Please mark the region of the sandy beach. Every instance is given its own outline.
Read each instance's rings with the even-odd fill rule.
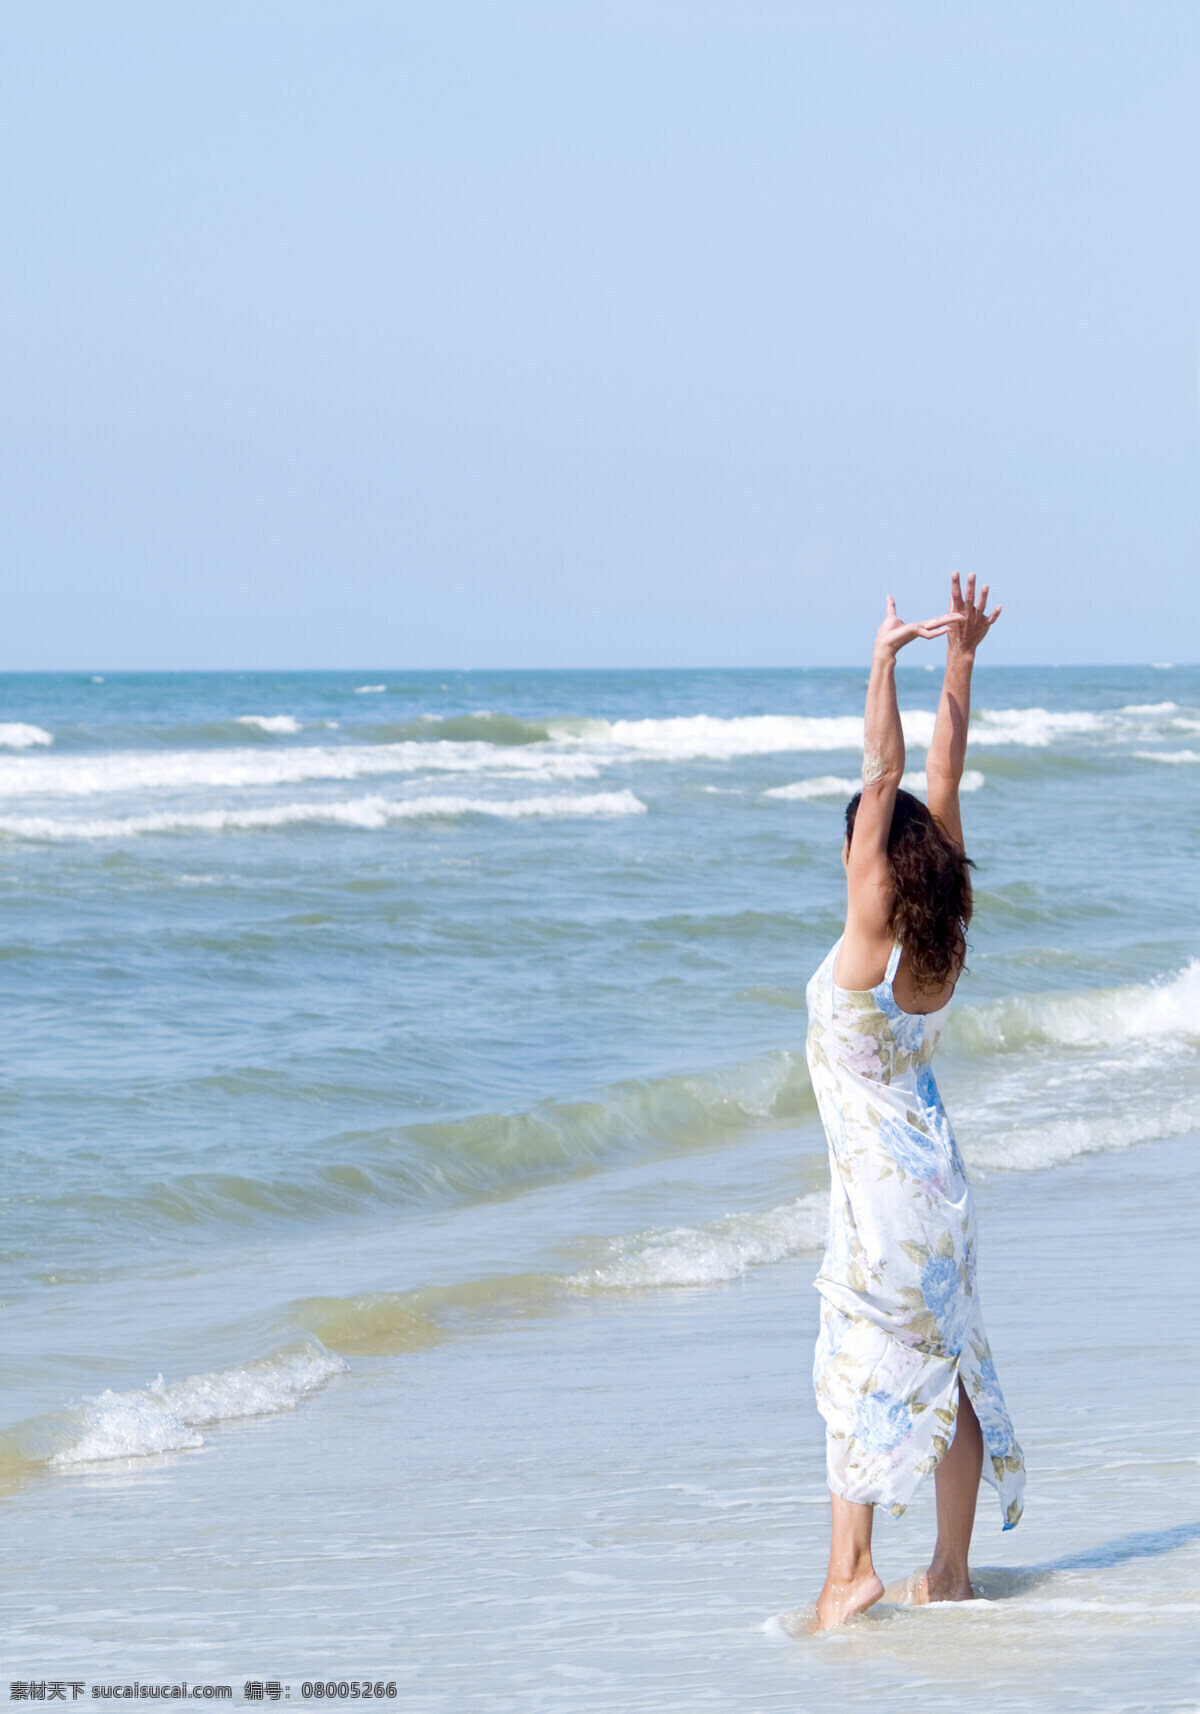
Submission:
[[[807,1380],[816,1309],[807,1254],[723,1286],[561,1300],[546,1312],[474,1316],[434,1350],[356,1361],[299,1412],[213,1433],[203,1452],[93,1466],[31,1482],[8,1499],[10,1538],[30,1545],[5,1598],[5,1674],[32,1674],[40,1661],[101,1675],[277,1678],[294,1686],[324,1674],[396,1678],[402,1707],[433,1711],[862,1709],[1159,1710],[1195,1708],[1200,1660],[1200,1466],[1194,1441],[1196,1137],[1143,1148],[1134,1180],[1120,1157],[1092,1157],[1037,1175],[986,1175],[978,1186],[988,1319],[1030,1468],[1030,1507],[1018,1531],[1003,1536],[990,1490],[982,1493],[974,1571],[983,1599],[969,1608],[879,1609],[833,1636],[793,1638],[780,1623],[819,1588],[825,1548],[824,1452]],[[902,1520],[879,1522],[879,1563],[889,1577],[916,1567],[932,1535],[928,1489]],[[1141,1253],[1144,1271],[1112,1265]]]

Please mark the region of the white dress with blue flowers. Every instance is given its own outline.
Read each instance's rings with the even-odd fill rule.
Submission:
[[[901,949],[895,946],[883,981],[871,991],[843,991],[832,980],[839,940],[808,983],[808,1063],[829,1146],[832,1192],[827,1250],[816,1285],[823,1299],[814,1373],[818,1406],[826,1422],[828,1486],[846,1500],[885,1505],[899,1516],[922,1476],[935,1468],[953,1440],[961,1379],[980,1423],[985,1444],[984,1474],[998,1491],[1006,1530],[1021,1514],[1025,1467],[996,1376],[976,1294],[975,1224],[972,1191],[929,1064],[949,1008],[919,1016],[897,1006],[892,987]]]

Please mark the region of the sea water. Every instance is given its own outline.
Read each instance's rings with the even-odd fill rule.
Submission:
[[[981,1496],[974,1607],[874,1613],[830,1638],[803,1635],[827,1545],[822,1435],[808,1385],[828,1176],[804,1060],[804,986],[842,925],[841,819],[861,746],[862,671],[11,676],[0,682],[0,948],[5,976],[0,1476],[5,1512],[0,1658],[3,1679],[234,1683],[384,1680],[414,1710],[1197,1708],[1200,1699],[1200,1495],[1195,1264],[1200,1114],[1200,669],[978,669],[963,817],[977,880],[971,951],[937,1067],[979,1199],[984,1310],[1030,1474],[1026,1520],[1002,1537],[990,1490]],[[939,678],[921,663],[899,671],[912,788],[920,791]],[[928,1555],[933,1513],[925,1492],[902,1521],[879,1520],[880,1569],[900,1577]]]

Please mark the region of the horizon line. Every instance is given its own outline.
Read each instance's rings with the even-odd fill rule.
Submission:
[[[0,667],[0,678],[63,676],[93,678],[151,676],[218,676],[305,675],[352,676],[393,675],[425,676],[442,675],[462,677],[487,674],[614,674],[813,672],[868,671],[869,660],[838,663],[659,666],[648,665],[558,666],[364,666],[328,667],[294,666],[117,667],[97,665],[60,667]],[[1196,667],[1200,662],[1099,661],[1091,660],[1068,662],[977,662],[984,670],[1043,671],[1098,670],[1138,670],[1171,671]],[[899,661],[898,670],[936,671],[938,662]]]

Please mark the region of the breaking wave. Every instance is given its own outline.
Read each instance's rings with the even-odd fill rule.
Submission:
[[[386,1208],[418,1208],[507,1194],[516,1189],[631,1162],[726,1146],[761,1130],[812,1123],[816,1109],[803,1051],[781,1050],[720,1068],[617,1083],[592,1100],[547,1100],[517,1112],[479,1112],[455,1118],[319,1135],[294,1153],[279,1177],[227,1171],[186,1172],[122,1191],[100,1188],[74,1196],[74,1204],[96,1231],[173,1232],[189,1227],[236,1231],[276,1222],[314,1224]],[[1082,1153],[1118,1149],[1200,1127],[1200,960],[1158,982],[1008,999],[951,1011],[939,1073],[965,1154],[976,1163],[1016,1170],[1037,1170]],[[686,1270],[687,1241],[646,1236],[646,1252]],[[632,1267],[632,1252],[608,1255],[595,1265]],[[733,1227],[725,1234],[732,1254],[748,1235]],[[752,1242],[775,1243],[780,1232],[763,1228]],[[39,1202],[28,1218],[43,1219],[47,1205]],[[790,1034],[802,1041],[802,1020]],[[1039,1091],[1055,1089],[1052,1105]]]
[[[986,1006],[965,1007],[951,1014],[947,1037],[976,1055],[1011,1052],[1030,1044],[1049,1044],[1073,1048],[1114,1048],[1125,1042],[1168,1036],[1200,1043],[1200,961],[1192,959],[1182,970],[1153,982],[1008,998]]]
[[[789,752],[829,752],[861,750],[863,739],[862,716],[760,715],[722,718],[701,714],[658,719],[568,722],[552,719],[545,723],[552,737],[591,747],[599,753],[608,748],[631,756],[664,760],[724,759]],[[1181,732],[1200,732],[1200,713],[1166,703],[1158,705],[1134,705],[1105,712],[1031,708],[975,710],[970,727],[970,743],[993,747],[1046,748],[1061,740],[1109,738],[1124,742]],[[933,736],[935,712],[909,709],[901,715],[907,745],[925,748]]]
[[[374,796],[339,802],[318,801],[251,808],[198,811],[163,811],[140,816],[105,819],[70,819],[36,816],[0,818],[0,836],[29,840],[101,840],[151,834],[267,830],[304,824],[327,824],[372,831],[406,820],[455,819],[478,816],[506,819],[543,818],[609,818],[643,814],[647,807],[628,789],[619,792],[584,795],[541,796],[512,800],[440,796],[392,800]]]
[[[297,733],[301,730],[300,723],[293,717],[288,715],[268,716],[250,714],[235,717],[236,724],[256,728],[267,734],[289,735]]]
[[[861,751],[861,716],[760,715],[724,718],[705,715],[618,721],[558,717],[537,721],[485,710],[456,716],[425,716],[402,723],[360,728],[356,741],[284,744],[261,741],[298,736],[302,724],[293,714],[243,714],[214,725],[160,734],[163,748],[56,750],[54,754],[0,754],[0,799],[6,800],[78,798],[203,790],[261,790],[314,782],[444,773],[534,779],[544,782],[591,779],[618,765]],[[1036,708],[979,710],[971,722],[971,743],[982,747],[1044,749],[1064,739],[1111,740],[1141,760],[1183,764],[1200,759],[1200,749],[1178,747],[1179,736],[1200,733],[1200,712],[1168,704],[1134,705],[1104,713]],[[854,774],[840,771],[772,789],[771,796],[798,798],[841,795]],[[29,752],[49,749],[54,736],[36,725],[0,724],[0,750]],[[917,709],[902,715],[907,739],[916,750],[932,736],[934,713]],[[979,789],[984,777],[971,769],[963,788]]]
[[[772,1264],[804,1252],[823,1249],[829,1209],[829,1192],[817,1191],[765,1212],[730,1215],[700,1226],[655,1229],[605,1241],[603,1256],[592,1266],[569,1277],[567,1284],[573,1291],[592,1292],[712,1285],[737,1279],[753,1268]]]
[[[788,800],[814,800],[830,797],[848,799],[861,789],[861,779],[824,775],[802,780],[789,785],[766,789],[763,796]],[[905,773],[902,780],[902,788],[915,793],[926,793],[929,787],[925,771]],[[974,792],[985,784],[985,775],[977,770],[966,770],[960,783],[960,791]]]
[[[595,1260],[570,1275],[546,1272],[494,1276],[398,1292],[373,1292],[344,1297],[299,1299],[288,1311],[293,1324],[338,1353],[388,1355],[415,1353],[489,1319],[546,1313],[566,1297],[724,1284],[743,1277],[750,1270],[823,1249],[828,1218],[829,1192],[819,1190],[767,1211],[729,1215],[698,1226],[656,1229],[584,1242]]]
[[[1073,992],[1017,997],[952,1013],[947,1031],[947,1081],[955,1075],[953,1060],[968,1054],[976,1066],[962,1098],[950,1102],[965,1157],[975,1165],[1006,1170],[1042,1170],[1088,1154],[1114,1152],[1200,1129],[1200,962],[1193,960],[1183,969],[1156,982]]]
[[[0,1467],[67,1466],[200,1448],[205,1442],[199,1428],[289,1410],[348,1366],[343,1359],[311,1341],[265,1359],[167,1384],[161,1376],[142,1389],[126,1392],[109,1390],[52,1413],[23,1423],[0,1433]]]
[[[0,757],[0,798],[73,797],[166,790],[174,792],[198,788],[266,788],[312,781],[339,781],[424,771],[536,778],[546,781],[595,777],[596,767],[587,759],[573,753],[519,746],[501,748],[491,743],[407,742],[393,744],[343,745],[164,751],[122,751],[18,759]]]
[[[709,1148],[766,1126],[812,1118],[815,1108],[803,1055],[781,1051],[721,1069],[620,1083],[590,1101],[546,1101],[519,1113],[476,1113],[460,1118],[320,1136],[294,1158],[289,1175],[271,1178],[217,1171],[182,1173],[123,1195],[106,1189],[73,1200],[95,1231],[172,1231],[189,1225],[240,1230],[269,1221],[318,1222],[379,1207],[424,1206],[507,1193],[514,1188],[598,1169],[611,1163]]]
[[[0,747],[19,750],[52,745],[54,740],[51,733],[38,726],[20,722],[0,723]]]

